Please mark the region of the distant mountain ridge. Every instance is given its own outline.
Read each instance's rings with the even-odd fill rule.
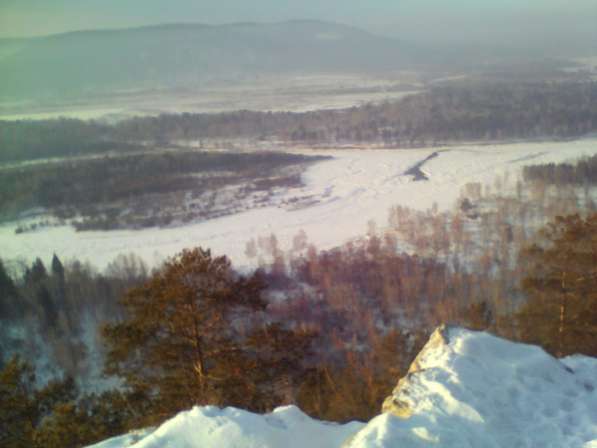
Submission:
[[[3,78],[0,87],[0,99],[17,99],[72,95],[80,93],[152,88],[191,87],[207,80],[224,79],[286,73],[332,73],[337,72],[376,73],[394,70],[410,65],[415,58],[415,51],[397,40],[378,36],[351,26],[316,21],[299,20],[279,23],[239,23],[223,25],[188,24],[166,24],[124,29],[77,31],[35,38],[0,41],[0,72]]]

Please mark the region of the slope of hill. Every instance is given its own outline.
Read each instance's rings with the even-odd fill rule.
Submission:
[[[407,376],[403,378],[384,404],[384,413],[370,421],[364,428],[358,423],[335,425],[314,421],[292,406],[275,409],[273,413],[262,416],[231,408],[197,407],[190,411],[181,413],[154,431],[149,430],[135,438],[130,435],[96,444],[93,448],[154,447],[170,446],[180,448],[243,448],[339,447],[352,448],[417,447],[440,446],[444,448],[463,447],[509,448],[514,447],[594,448],[597,444],[597,359],[577,356],[557,360],[538,347],[510,342],[485,333],[455,328],[439,327],[413,363]]]
[[[88,448],[122,448],[128,446],[139,448],[160,448],[165,447],[188,448],[271,448],[275,447],[286,448],[324,448],[339,447],[346,438],[363,427],[363,423],[353,422],[343,425],[318,421],[310,418],[294,406],[279,407],[269,414],[261,415],[229,407],[222,409],[212,406],[196,407],[189,411],[180,413],[154,431],[142,431],[136,436],[132,434],[108,440]]]
[[[175,24],[116,30],[82,31],[22,40],[17,43],[6,41],[5,57],[0,57],[0,70],[3,80],[0,90],[0,98],[32,98],[45,96],[134,89],[146,89],[196,86],[212,79],[234,79],[240,76],[256,76],[275,73],[374,72],[396,69],[413,60],[414,51],[395,40],[374,35],[349,26],[315,21],[292,21],[281,23],[264,24],[244,23],[216,26],[196,24]]]

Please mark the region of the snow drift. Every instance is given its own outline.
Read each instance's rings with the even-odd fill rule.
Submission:
[[[557,360],[538,347],[510,342],[482,332],[474,332],[459,328],[439,327],[383,405],[382,414],[365,425],[355,422],[344,425],[319,422],[310,418],[293,406],[279,408],[267,415],[259,415],[232,408],[196,407],[173,418],[154,431],[112,439],[98,444],[93,448],[120,448],[132,446],[136,448],[170,447],[175,448],[326,448],[439,447],[512,448],[516,447],[597,448],[597,359],[579,356]]]
[[[365,425],[361,423],[354,422],[343,425],[318,421],[310,418],[294,406],[279,407],[269,414],[261,415],[230,407],[222,409],[213,406],[195,407],[189,411],[183,412],[166,422],[156,430],[146,435],[141,434],[136,440],[129,435],[108,440],[91,448],[121,448],[131,446],[135,448],[295,448],[324,448],[339,447],[345,440]]]

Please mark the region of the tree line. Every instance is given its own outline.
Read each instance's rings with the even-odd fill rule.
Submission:
[[[584,185],[588,184],[593,185],[597,184],[597,155],[585,158],[573,164],[569,163],[552,163],[546,164],[525,166],[523,170],[523,175],[526,181],[541,181],[548,184],[563,185]]]
[[[597,82],[503,82],[473,81],[434,87],[425,92],[412,95],[397,101],[366,105],[339,110],[323,110],[300,113],[240,111],[214,114],[185,113],[132,118],[113,125],[97,122],[68,119],[33,121],[0,122],[0,162],[117,151],[142,150],[172,142],[197,141],[207,145],[214,140],[248,139],[254,142],[266,140],[319,144],[354,143],[362,142],[383,144],[389,147],[427,146],[466,140],[490,141],[508,139],[551,138],[573,138],[597,130]]]
[[[293,175],[282,172],[284,168],[292,167],[296,168],[323,158],[277,152],[239,153],[192,151],[179,151],[107,156],[82,160],[69,160],[12,167],[0,170],[0,220],[13,220],[27,210],[42,207],[49,214],[63,220],[71,219],[78,215],[79,219],[72,222],[78,230],[97,229],[106,230],[125,227],[145,227],[169,224],[173,219],[172,214],[187,219],[210,214],[211,210],[207,199],[201,203],[198,198],[210,194],[217,197],[218,191],[233,186],[238,186],[239,195],[247,196],[255,190],[267,190],[269,186],[300,183]],[[193,197],[203,210],[190,209],[189,200],[183,200],[186,193]]]

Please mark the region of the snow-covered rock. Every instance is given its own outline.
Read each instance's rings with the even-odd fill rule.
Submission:
[[[457,328],[441,327],[435,332],[411,366],[407,375],[399,381],[392,394],[384,402],[382,415],[375,418],[344,446],[351,448],[414,447],[436,446],[446,448],[482,447],[487,448],[542,447],[565,448],[582,448],[597,447],[597,359],[579,356],[557,360],[538,347],[510,342],[482,332],[475,332]]]
[[[365,425],[357,422],[341,425],[321,422],[311,419],[294,406],[278,408],[270,414],[260,415],[232,408],[200,407],[179,414],[155,430],[136,436],[130,435],[102,442],[92,448],[288,448],[412,448],[433,446],[447,448],[597,448],[597,359],[576,355],[558,361],[538,347],[510,342],[483,332],[476,332],[453,327],[439,327],[383,405],[383,413]]]

